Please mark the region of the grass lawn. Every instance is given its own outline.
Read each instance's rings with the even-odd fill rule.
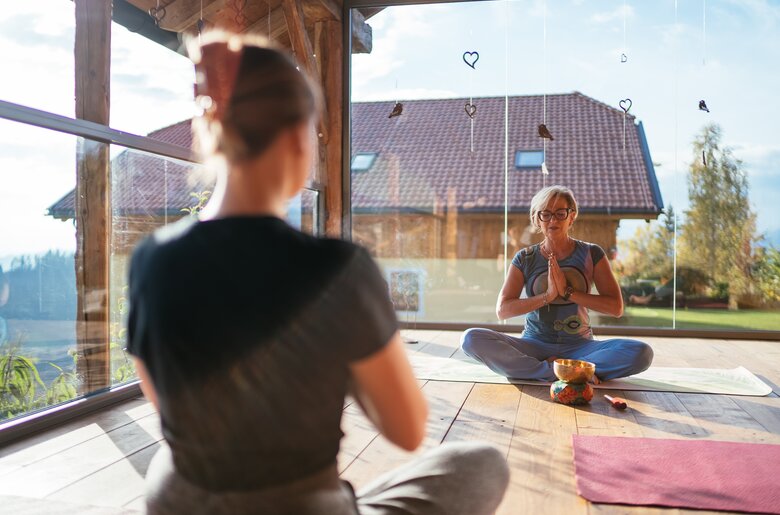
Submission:
[[[676,327],[680,329],[710,329],[769,330],[780,331],[780,312],[776,311],[748,310],[702,309],[693,309],[689,310],[683,308],[676,311]],[[603,319],[599,322],[604,325],[615,325],[657,327],[672,327],[672,321],[673,313],[671,308],[634,307],[626,307],[623,317],[619,319]]]

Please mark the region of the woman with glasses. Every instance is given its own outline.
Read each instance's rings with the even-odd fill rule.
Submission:
[[[616,317],[623,314],[623,301],[621,291],[603,251],[598,245],[574,239],[569,234],[578,214],[577,203],[571,189],[557,185],[542,189],[533,197],[529,213],[532,227],[545,236],[543,242],[521,250],[515,255],[497,301],[497,316],[501,320],[526,314],[525,329],[522,337],[518,338],[487,329],[473,328],[464,332],[461,343],[464,352],[505,377],[529,380],[555,381],[552,363],[556,358],[582,359],[596,364],[595,382],[633,375],[646,370],[652,362],[653,352],[650,346],[640,341],[620,338],[605,340],[594,339],[588,316],[588,309]],[[526,295],[520,298],[524,288]]]

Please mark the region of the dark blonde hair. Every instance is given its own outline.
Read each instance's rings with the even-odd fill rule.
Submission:
[[[283,130],[312,119],[317,115],[321,104],[321,96],[318,86],[300,70],[286,53],[273,47],[267,39],[259,36],[237,35],[222,31],[214,31],[203,35],[201,42],[192,41],[189,47],[190,54],[196,64],[198,97],[205,114],[193,119],[193,132],[197,150],[206,158],[217,155],[223,156],[230,162],[237,162],[253,158],[262,153]],[[223,63],[234,61],[232,68]]]
[[[568,207],[574,210],[575,218],[578,213],[578,205],[571,189],[561,185],[554,185],[542,189],[534,195],[529,211],[529,215],[532,227],[534,228],[534,232],[541,232],[538,217],[538,213],[544,210],[546,206],[556,198],[563,198],[567,203]]]

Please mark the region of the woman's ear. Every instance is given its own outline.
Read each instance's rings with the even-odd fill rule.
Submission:
[[[311,151],[310,148],[313,144],[312,127],[310,122],[303,122],[290,128],[291,148],[293,152],[297,155],[305,154]]]

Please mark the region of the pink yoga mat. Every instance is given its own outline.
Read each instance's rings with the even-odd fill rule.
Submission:
[[[636,505],[653,505],[670,507],[780,514],[780,445],[740,443],[700,440],[702,441],[573,435],[574,462],[578,493],[591,502]]]

